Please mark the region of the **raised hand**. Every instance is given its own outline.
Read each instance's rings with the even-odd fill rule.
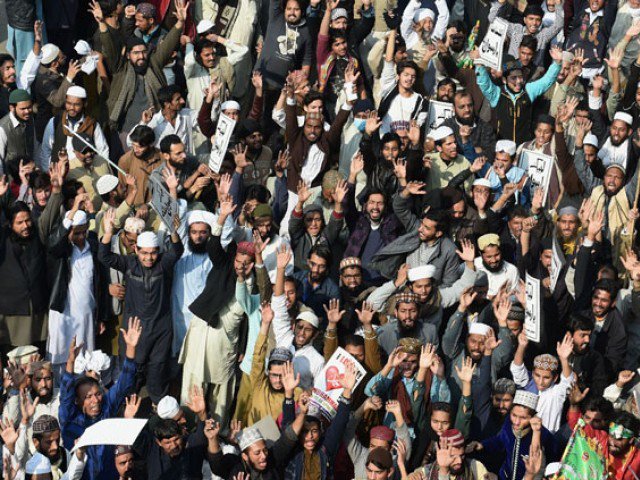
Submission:
[[[371,111],[366,121],[365,126],[365,133],[371,137],[380,127],[382,123],[381,119],[378,116],[377,111]]]
[[[437,464],[441,470],[448,471],[453,463],[454,459],[451,448],[448,443],[445,439],[440,439],[439,443],[436,448],[436,452]]]
[[[345,364],[345,370],[344,375],[340,376],[339,381],[341,385],[345,390],[343,394],[347,392],[352,392],[357,380],[357,370],[355,365],[349,362]]]
[[[423,195],[427,193],[427,192],[423,190],[426,188],[426,184],[424,182],[412,181],[413,182],[408,182],[405,188],[411,195]]]
[[[162,176],[170,192],[171,191],[177,190],[178,184],[179,186],[179,181],[175,173],[175,171],[169,168],[165,167],[162,171]]]
[[[292,253],[290,249],[283,243],[277,254],[276,265],[278,269],[286,269],[291,259]]]
[[[177,28],[182,28],[182,26],[186,21],[188,13],[189,3],[182,0],[175,0],[175,10],[174,14],[177,20],[177,25],[176,23]]]
[[[130,317],[128,321],[128,328],[126,331],[123,329],[119,329],[127,346],[136,347],[139,341],[142,331],[141,320],[137,317]]]
[[[20,395],[20,408],[22,419],[22,423],[28,425],[30,420],[34,415],[38,404],[40,399],[37,396],[34,401],[31,401],[30,395],[27,392],[27,388],[21,390]]]
[[[0,196],[3,196],[7,192],[9,187],[9,183],[6,175],[1,175],[0,178]]]
[[[88,12],[92,14],[97,23],[99,24],[104,22],[104,18],[101,6],[97,0],[92,0],[89,5],[90,7],[88,11]]]
[[[125,398],[125,408],[123,416],[128,419],[135,418],[141,404],[142,398],[135,393]]]
[[[371,326],[375,312],[372,305],[367,302],[363,302],[361,310],[356,309],[355,312],[359,320],[365,328]]]
[[[464,313],[470,306],[473,302],[477,296],[477,292],[475,292],[473,287],[467,287],[463,292],[460,299],[459,304],[459,310]]]
[[[542,467],[542,452],[540,448],[533,449],[533,445],[530,449],[528,456],[523,456],[523,459],[525,466],[526,473],[532,478],[536,476],[540,471]]]
[[[455,250],[460,259],[464,262],[473,263],[475,258],[475,247],[473,243],[468,239],[462,239],[460,243],[461,243],[462,250]]]
[[[257,70],[252,72],[252,76],[251,81],[256,93],[256,96],[261,97],[263,92],[263,81],[262,74],[258,71]]]
[[[542,420],[538,417],[532,417],[530,421],[530,425],[533,431],[537,432],[541,431],[542,427]]]
[[[364,410],[367,411],[369,410],[376,411],[380,410],[383,406],[383,403],[381,398],[377,396],[373,396],[371,397],[367,397],[363,405]]]
[[[490,328],[486,335],[485,344],[485,356],[491,355],[496,348],[502,343],[502,340],[497,340],[494,333],[493,329]]]
[[[411,120],[410,125],[410,127],[408,131],[408,137],[410,141],[413,145],[419,145],[420,141],[420,128],[415,120]]]
[[[106,210],[103,215],[103,226],[105,233],[113,234],[116,215],[115,209],[111,207]]]
[[[299,204],[303,204],[308,201],[311,196],[311,193],[310,186],[305,183],[304,181],[300,180],[298,183],[297,189],[298,201]]]
[[[475,174],[476,173],[480,172],[484,167],[487,161],[487,158],[483,156],[478,156],[473,162],[471,166],[470,167],[470,171]]]
[[[67,76],[69,79],[73,81],[76,76],[80,71],[81,67],[78,61],[76,60],[70,60],[68,64]]]
[[[359,149],[353,156],[350,166],[350,176],[353,176],[353,180],[364,168],[364,158],[362,153]]]
[[[397,178],[401,180],[406,179],[406,160],[402,159],[403,158],[399,158],[393,161],[394,169],[394,173]]]
[[[232,419],[230,423],[230,428],[227,440],[230,443],[237,443],[237,437],[240,432],[242,429],[242,421],[236,419]]]
[[[587,231],[587,237],[593,241],[595,241],[597,236],[601,233],[604,223],[604,212],[601,210],[597,211],[594,211],[589,219],[589,223]]]
[[[248,150],[248,146],[244,146],[244,149],[241,144],[237,144],[232,152],[236,166],[239,168],[245,168],[249,165],[249,161],[247,159],[246,155]]]
[[[498,304],[493,304],[493,312],[496,319],[501,327],[506,327],[507,323],[507,318],[512,306],[511,302],[507,296],[502,297]]]
[[[584,399],[588,394],[590,389],[585,387],[585,390],[581,391],[577,384],[577,381],[574,381],[572,385],[571,389],[569,393],[569,397],[570,405],[575,406],[579,405]]]
[[[254,248],[256,255],[257,256],[262,254],[269,243],[270,242],[270,238],[263,240],[261,236],[257,230],[254,230],[253,235],[253,240]]]
[[[554,61],[555,63],[559,63],[559,65],[562,61],[563,52],[562,49],[557,46],[553,46],[550,50],[549,52],[551,57]]]
[[[74,363],[78,355],[84,346],[83,342],[78,345],[76,343],[76,336],[74,336],[70,344],[68,351],[68,359]]]
[[[270,303],[266,301],[262,303],[261,310],[261,320],[263,325],[270,325],[273,320],[274,316],[274,312],[270,304]]]
[[[407,354],[401,351],[401,347],[396,347],[389,356],[387,364],[393,368],[397,368],[404,360],[406,358]]]
[[[419,368],[427,370],[431,368],[435,360],[436,356],[436,351],[435,347],[431,344],[426,345],[422,346],[421,353],[419,360]]]
[[[609,58],[605,58],[604,61],[613,71],[619,69],[625,52],[618,49],[609,49]]]
[[[198,416],[206,415],[206,403],[205,401],[202,387],[194,384],[192,387],[190,394],[189,401],[184,404],[192,411],[192,412]]]
[[[454,364],[455,371],[459,379],[463,382],[471,383],[476,367],[471,358],[472,357],[465,357],[462,362],[461,368]]]
[[[561,342],[557,342],[557,346],[556,350],[557,354],[560,359],[568,360],[571,355],[573,351],[573,342],[572,337],[570,333],[566,333],[562,341]]]
[[[623,388],[626,385],[634,378],[635,374],[635,372],[630,370],[624,370],[620,372],[619,372],[616,384],[619,388]]]
[[[293,395],[294,391],[299,386],[301,377],[300,373],[295,374],[294,369],[292,362],[286,362],[284,365],[284,371],[283,375],[282,380],[283,387],[286,393]]]
[[[346,180],[339,180],[332,194],[333,201],[337,204],[342,204],[348,192],[348,186]]]
[[[205,422],[204,433],[205,437],[209,440],[215,440],[219,437],[220,429],[221,428],[220,423],[212,419],[207,419]]]
[[[220,216],[225,218],[232,214],[236,209],[238,207],[233,203],[232,199],[227,201],[222,201],[220,204]]]
[[[322,305],[326,313],[328,322],[333,329],[342,318],[346,312],[345,310],[340,310],[340,300],[335,298],[329,300],[329,306],[327,309],[327,305]]]
[[[14,448],[19,436],[12,421],[9,419],[2,419],[0,422],[0,429],[1,427],[0,437],[5,445],[10,451],[14,451]]]

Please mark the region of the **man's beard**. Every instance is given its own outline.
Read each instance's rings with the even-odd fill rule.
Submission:
[[[146,62],[142,65],[140,65],[132,64],[134,70],[136,74],[141,75],[145,75],[147,71],[148,67],[148,63]]]
[[[626,139],[627,138],[617,141],[613,139],[615,138],[611,136],[610,139],[613,146],[617,147],[623,144]]]
[[[500,271],[502,269],[503,265],[503,260],[500,260],[500,261],[497,267],[492,267],[489,265],[483,260],[482,262],[484,266],[488,271],[492,273],[496,273]]]
[[[33,229],[34,228],[30,229],[29,234],[26,238],[22,236],[17,234],[12,230],[10,235],[13,241],[24,246],[26,244],[30,241],[33,235]]]
[[[176,162],[170,159],[168,162],[173,168],[177,170],[181,170],[183,167],[183,163]]]
[[[205,242],[196,244],[190,237],[188,240],[188,243],[189,249],[192,253],[197,254],[201,254],[206,253],[207,249],[207,243]]]
[[[471,116],[468,118],[463,118],[456,116],[456,121],[461,124],[467,126],[473,126],[475,122],[473,116]]]

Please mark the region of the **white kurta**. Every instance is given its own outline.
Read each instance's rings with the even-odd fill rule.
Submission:
[[[86,351],[94,351],[94,317],[95,300],[93,290],[94,265],[89,245],[86,241],[83,251],[74,245],[70,261],[71,275],[64,312],[62,313],[53,310],[49,310],[49,333],[47,345],[47,352],[51,357],[51,363],[58,364],[67,362],[69,345],[74,335],[78,345],[83,344]]]

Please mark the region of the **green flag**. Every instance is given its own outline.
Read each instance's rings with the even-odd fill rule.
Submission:
[[[586,424],[581,418],[576,425],[575,429],[563,455],[561,468],[553,479],[562,480],[598,480],[605,479],[607,475],[606,462],[606,456],[603,443],[596,438],[588,435],[585,429]]]

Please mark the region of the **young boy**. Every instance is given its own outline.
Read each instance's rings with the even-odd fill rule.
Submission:
[[[568,359],[572,352],[572,339],[568,333],[562,341],[557,343],[557,352],[562,368],[559,384],[557,383],[559,362],[557,358],[549,354],[542,354],[535,357],[533,363],[534,367],[532,373],[528,372],[524,364],[524,355],[529,341],[523,331],[518,337],[518,345],[510,369],[517,386],[538,395],[537,413],[545,428],[554,433],[560,428],[563,406],[569,389],[574,379],[574,375]]]

